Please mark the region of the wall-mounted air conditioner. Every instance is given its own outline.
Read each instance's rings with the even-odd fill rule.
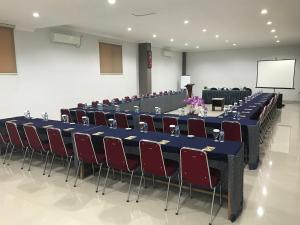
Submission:
[[[169,57],[173,57],[173,52],[168,50],[163,50],[162,54],[164,55],[162,56]]]
[[[81,36],[67,35],[68,34],[58,33],[51,33],[51,41],[55,43],[58,43],[72,45],[78,47],[80,47],[81,43]]]

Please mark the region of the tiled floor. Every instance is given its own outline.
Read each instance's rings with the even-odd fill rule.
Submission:
[[[142,192],[141,200],[138,204],[135,201],[138,181],[135,177],[131,202],[125,203],[128,185],[128,178],[124,183],[111,179],[105,197],[94,192],[96,177],[91,176],[83,181],[79,181],[77,189],[73,187],[73,172],[68,183],[64,182],[64,171],[59,161],[55,166],[52,177],[43,176],[41,166],[37,157],[31,172],[20,170],[21,162],[19,157],[15,156],[10,166],[0,164],[0,225],[18,225],[22,224],[39,225],[55,224],[72,225],[82,224],[87,225],[94,224],[113,225],[111,224],[134,225],[152,224],[158,225],[162,224],[179,225],[208,224],[209,216],[210,198],[201,194],[195,194],[193,199],[186,199],[181,209],[179,217],[175,215],[177,195],[177,188],[171,188],[169,211],[163,211],[164,205],[165,187],[159,184],[154,190],[150,186]],[[269,139],[263,144],[262,163],[258,170],[254,171],[245,170],[245,183],[244,188],[245,206],[242,214],[235,224],[254,225],[282,225],[286,224],[295,225],[300,224],[300,213],[299,209],[300,195],[300,104],[287,104],[280,114]],[[232,224],[227,219],[226,206],[222,207],[213,223],[214,225]],[[187,197],[188,193],[183,194]]]

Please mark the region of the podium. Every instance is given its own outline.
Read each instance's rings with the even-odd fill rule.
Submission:
[[[192,92],[193,86],[196,84],[189,84],[185,85],[185,86],[188,92],[188,96],[189,98],[192,97]]]

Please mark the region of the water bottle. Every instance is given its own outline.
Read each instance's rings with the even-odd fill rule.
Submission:
[[[148,132],[148,125],[145,121],[144,126],[144,130],[143,128],[145,134],[146,133]]]
[[[48,121],[48,113],[46,111],[44,114],[44,120],[47,121]]]
[[[175,136],[178,137],[180,136],[180,129],[178,125],[176,125],[175,128]]]
[[[113,123],[113,129],[117,129],[117,122],[114,118]]]
[[[224,132],[222,129],[219,134],[219,142],[224,142]]]
[[[108,120],[109,124],[109,128],[113,128],[113,124],[114,120],[115,119],[111,118]]]

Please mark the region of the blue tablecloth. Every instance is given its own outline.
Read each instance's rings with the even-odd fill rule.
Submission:
[[[232,104],[240,99],[245,99],[243,98],[251,95],[251,91],[250,89],[248,90],[203,90],[202,93],[202,97],[207,105],[212,103],[212,98],[224,98],[225,100],[225,104]]]

